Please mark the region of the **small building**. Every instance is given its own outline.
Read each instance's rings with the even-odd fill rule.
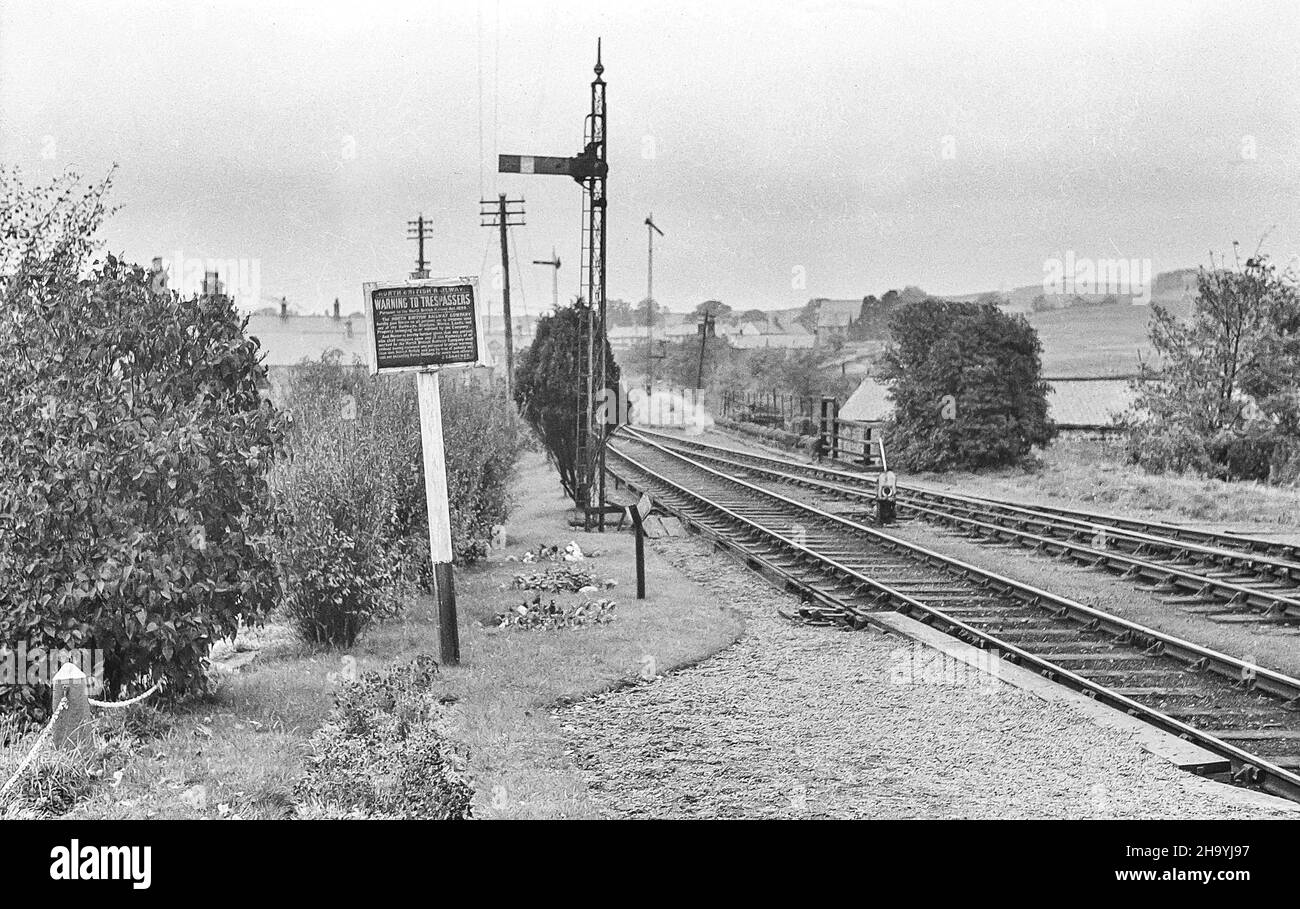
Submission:
[[[291,310],[283,297],[277,306],[264,307],[250,315],[245,333],[259,341],[263,365],[267,367],[270,399],[277,402],[283,401],[296,369],[305,361],[317,361],[329,350],[341,351],[343,365],[368,370],[367,331],[365,313],[358,311],[343,316],[337,298],[331,314],[300,314]],[[498,362],[500,351],[493,351],[489,341],[489,361]],[[493,369],[477,371],[486,373],[489,381]]]
[[[628,350],[644,346],[648,337],[648,328],[644,325],[619,325],[609,327],[607,331],[607,338],[612,350]],[[656,331],[657,336],[661,333]]]
[[[368,356],[365,344],[365,316],[361,311],[342,316],[337,300],[332,315],[303,315],[290,310],[286,301],[282,299],[278,307],[265,307],[250,315],[245,333],[259,341],[268,375],[272,400],[283,400],[294,371],[304,360],[318,360],[327,350],[336,349],[342,352],[342,363],[365,366]]]
[[[656,333],[672,342],[678,342],[682,340],[698,337],[698,320],[692,317],[688,317],[677,322],[669,322],[662,327],[661,333]]]
[[[876,422],[886,419],[892,411],[892,403],[888,396],[888,386],[868,375],[861,382],[853,393],[840,407],[839,416],[843,419],[868,422]]]
[[[817,304],[816,313],[816,341],[818,345],[847,339],[850,326],[861,317],[864,299],[841,299],[815,298],[811,302]]]

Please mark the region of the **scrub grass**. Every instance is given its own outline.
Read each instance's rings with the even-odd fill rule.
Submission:
[[[507,548],[478,565],[456,571],[461,637],[461,666],[443,667],[429,694],[449,706],[447,726],[450,736],[467,746],[475,817],[588,817],[596,814],[551,708],[697,662],[734,642],[743,631],[743,618],[709,590],[692,582],[646,547],[648,599],[637,602],[631,531],[586,534],[568,527],[569,509],[555,474],[539,453],[525,454],[514,489],[517,505],[507,529]],[[238,649],[257,652],[255,661],[226,677],[211,700],[174,709],[67,814],[77,818],[282,818],[295,816],[294,788],[304,776],[309,739],[328,717],[339,679],[439,651],[436,602],[421,596],[397,619],[371,628],[349,652],[316,650],[297,641],[281,626],[241,634]],[[513,577],[547,566],[505,560],[529,550],[571,542],[600,554],[576,564],[618,585],[598,593],[550,593],[562,606],[600,597],[617,601],[617,617],[608,623],[569,629],[494,628],[497,616],[535,594],[512,588]]]
[[[1156,520],[1178,524],[1193,524],[1248,533],[1288,536],[1300,531],[1300,490],[1248,481],[1227,482],[1189,475],[1151,474],[1125,462],[1122,439],[1066,438],[1058,439],[1039,453],[1037,466],[976,473],[922,473],[899,478],[904,484],[911,480],[953,491],[1030,503],[1039,503]]]

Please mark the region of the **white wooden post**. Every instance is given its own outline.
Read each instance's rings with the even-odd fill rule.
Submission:
[[[417,380],[431,558],[434,572],[435,592],[438,600],[441,662],[445,665],[459,664],[459,645],[454,585],[448,492],[438,369],[418,371]]]
[[[74,663],[64,663],[52,680],[51,710],[55,712],[65,695],[68,703],[55,721],[51,733],[52,741],[55,747],[73,746],[78,747],[89,740],[91,729],[86,676]]]

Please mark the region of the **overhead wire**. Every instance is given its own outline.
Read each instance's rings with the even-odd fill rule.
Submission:
[[[483,198],[485,179],[484,173],[483,90],[483,37],[482,33],[483,23],[482,4],[480,3],[477,10],[477,57],[478,101],[478,141],[479,175],[479,199]]]

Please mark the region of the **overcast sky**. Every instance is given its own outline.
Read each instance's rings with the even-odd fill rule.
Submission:
[[[796,306],[812,296],[858,297],[909,284],[953,294],[1040,282],[1050,256],[1150,259],[1156,271],[1204,263],[1236,240],[1285,261],[1300,249],[1300,8],[1295,2],[1006,3],[851,0],[722,3],[524,2],[479,3],[87,2],[0,0],[0,162],[18,165],[33,180],[70,167],[92,176],[119,164],[107,245],[143,262],[154,256],[240,260],[255,267],[263,298],[284,295],[301,311],[323,310],[338,295],[347,310],[360,308],[362,281],[400,278],[414,266],[404,223],[421,211],[432,221],[434,274],[489,273],[497,254],[493,232],[479,226],[478,199],[501,191],[526,198],[527,226],[515,232],[526,307],[534,313],[551,303],[550,271],[527,263],[559,251],[561,297],[577,293],[581,189],[567,178],[495,174],[496,153],[571,154],[579,151],[598,34],[603,37],[610,120],[609,294],[634,300],[646,295],[646,213],[667,233],[656,244],[655,297],[676,310],[716,297],[738,308]]]

